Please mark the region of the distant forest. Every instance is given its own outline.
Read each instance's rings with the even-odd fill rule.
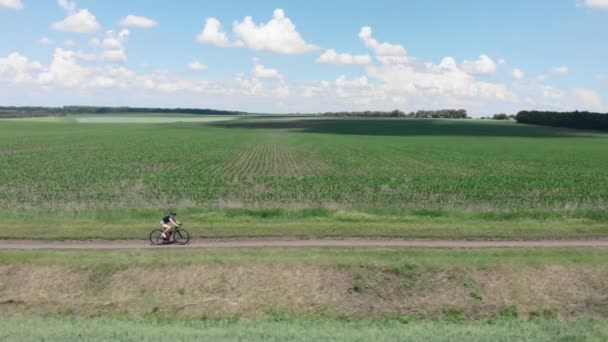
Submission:
[[[441,110],[435,110],[429,111],[421,110],[414,112],[406,113],[399,110],[389,111],[372,111],[350,112],[330,112],[320,113],[317,115],[333,117],[397,117],[420,118],[439,118],[460,119],[464,119],[468,118],[467,111],[464,109],[445,109]]]
[[[23,117],[59,116],[78,114],[106,114],[129,113],[155,113],[178,114],[211,115],[241,115],[248,114],[245,112],[208,109],[182,108],[154,108],[132,107],[109,107],[87,106],[74,106],[52,107],[22,106],[23,107],[9,106],[0,106],[0,117],[8,118]]]
[[[520,123],[539,125],[570,128],[608,131],[608,114],[588,112],[584,111],[566,112],[538,111],[520,111],[515,118],[519,124]]]

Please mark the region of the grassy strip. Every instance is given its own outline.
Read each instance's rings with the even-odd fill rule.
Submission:
[[[253,321],[244,320],[228,321],[170,321],[143,320],[139,321],[95,318],[51,317],[13,317],[0,320],[0,340],[7,342],[50,341],[138,341],[146,342],[165,341],[169,338],[173,341],[209,340],[234,341],[441,341],[532,341],[536,342],[569,341],[604,341],[608,339],[608,325],[603,319],[583,318],[566,322],[541,320],[526,322],[506,320],[483,324],[476,323],[416,322],[405,324],[395,321],[376,322],[372,321],[343,322],[337,321],[320,321],[300,319],[294,320],[275,320]]]
[[[179,218],[186,223],[186,228],[196,237],[265,236],[364,236],[420,238],[477,239],[497,239],[588,238],[608,236],[608,212],[600,210],[542,211],[512,211],[504,212],[490,211],[486,212],[445,210],[390,210],[372,209],[365,211],[348,211],[313,208],[296,210],[274,209],[238,209],[216,210],[186,209],[179,212]],[[0,232],[0,238],[55,239],[145,239],[149,231],[157,227],[162,211],[149,209],[115,209],[110,210],[58,211],[30,210],[0,211],[5,226]]]
[[[538,248],[465,250],[435,249],[350,248],[321,247],[317,248],[256,248],[195,250],[183,249],[165,249],[160,248],[151,250],[0,250],[0,265],[24,265],[28,264],[41,265],[55,265],[76,267],[122,269],[128,267],[184,266],[189,265],[228,265],[283,264],[317,266],[358,267],[381,267],[396,270],[402,268],[423,267],[437,270],[449,268],[465,267],[485,269],[500,266],[550,266],[554,265],[569,266],[602,266],[608,258],[608,249],[542,249]]]

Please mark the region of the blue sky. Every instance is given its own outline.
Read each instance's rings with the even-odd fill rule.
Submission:
[[[66,0],[0,0],[0,105],[68,105],[72,104],[226,108],[257,112],[306,112],[315,111],[465,108],[475,116],[526,109],[584,110],[608,111],[608,0],[412,1],[224,1],[220,2],[141,0],[122,1]]]

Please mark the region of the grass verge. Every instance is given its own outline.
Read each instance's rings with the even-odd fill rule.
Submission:
[[[454,211],[433,209],[345,211],[316,208],[294,210],[276,209],[240,209],[218,210],[185,209],[179,211],[179,219],[186,223],[186,228],[196,237],[273,236],[338,237],[369,236],[384,237],[461,239],[532,239],[593,238],[608,236],[608,213],[602,210],[528,211]],[[145,239],[151,229],[156,229],[163,211],[150,209],[131,209],[64,211],[33,210],[0,211],[4,226],[0,232],[0,238],[47,239],[51,240],[72,239]]]
[[[176,321],[168,321],[149,319],[135,321],[120,319],[57,317],[22,317],[7,318],[0,320],[0,340],[8,342],[51,341],[139,341],[147,342],[172,340],[176,342],[198,340],[245,341],[438,341],[506,341],[527,341],[542,342],[565,341],[604,341],[608,339],[608,325],[605,320],[588,317],[570,321],[538,320],[527,322],[504,320],[488,323],[418,322],[412,322],[405,324],[401,321],[393,320],[379,322],[366,320],[353,322],[298,319],[294,320],[272,319],[261,321],[238,320],[208,321],[204,320]]]

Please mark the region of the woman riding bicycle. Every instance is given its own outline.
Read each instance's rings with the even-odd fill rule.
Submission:
[[[171,230],[172,230],[179,225],[175,217],[177,216],[176,212],[171,212],[170,214],[163,217],[160,222],[160,227],[162,231],[161,235],[163,239],[168,240],[168,236],[170,235]]]

